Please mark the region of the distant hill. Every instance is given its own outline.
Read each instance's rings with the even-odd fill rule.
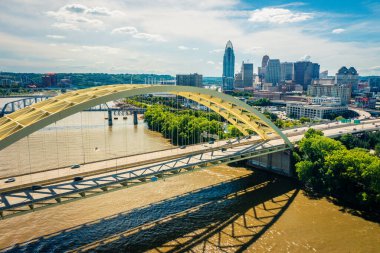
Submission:
[[[63,79],[70,80],[72,86],[80,88],[110,84],[127,83],[141,84],[146,83],[157,83],[162,80],[171,80],[176,79],[172,76],[168,75],[144,74],[118,74],[96,73],[56,73],[58,83]],[[22,85],[31,85],[29,84],[42,85],[42,79],[43,73],[20,73],[4,72],[0,72],[0,79],[8,79],[13,81],[18,82]]]

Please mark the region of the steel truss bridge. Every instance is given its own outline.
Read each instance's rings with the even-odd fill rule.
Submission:
[[[33,104],[46,100],[52,97],[53,96],[34,96],[30,97],[26,97],[13,101],[9,102],[5,104],[4,105],[0,112],[0,117],[2,117],[7,114],[10,114],[18,110],[20,110],[32,105]],[[90,108],[89,108],[84,111],[112,111],[113,115],[116,116],[123,116],[131,114],[133,114],[133,112],[137,112],[139,114],[143,113],[147,110],[143,108],[121,108],[109,107],[106,102],[105,104],[100,104]]]
[[[266,117],[250,106],[228,95],[214,91],[195,87],[147,85],[111,85],[70,92],[32,105],[0,118],[0,150],[38,130],[68,116],[106,102],[126,97],[161,92],[170,93],[184,97],[206,106],[220,115],[240,130],[246,137],[241,140],[226,143],[222,141],[217,142],[211,147],[204,148],[204,144],[193,145],[185,149],[175,149],[132,157],[134,163],[128,163],[128,157],[118,166],[94,170],[87,163],[81,172],[72,172],[60,178],[53,177],[26,183],[20,184],[0,190],[0,218],[6,218],[81,199],[157,180],[214,166],[248,159],[264,155],[280,152],[287,152],[292,149],[292,143],[299,141],[308,127],[303,127],[282,132]],[[378,130],[380,120],[369,121],[359,129],[348,124],[344,125],[321,126],[325,131],[326,136],[336,136],[349,132],[371,131]],[[74,176],[86,176],[85,180],[75,182],[71,181]],[[42,189],[32,190],[31,186],[36,184],[43,185]],[[74,171],[67,167],[66,171]]]
[[[272,138],[276,135],[281,137],[290,148],[292,144],[288,139],[268,118],[250,106],[228,95],[207,89],[186,86],[154,85],[128,85],[122,84],[116,85],[102,86],[69,92],[49,99],[32,105],[0,118],[0,150],[40,129],[66,117],[98,105],[119,99],[127,97],[163,92],[178,95],[199,103],[209,108],[221,116],[237,128],[245,135],[255,133],[265,140]]]

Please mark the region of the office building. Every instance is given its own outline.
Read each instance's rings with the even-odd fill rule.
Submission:
[[[350,103],[351,95],[351,90],[350,86],[346,85],[328,84],[313,84],[308,87],[308,91],[307,92],[308,96],[317,97],[327,96],[328,97],[339,97],[343,105],[348,104]]]
[[[294,81],[298,84],[302,85],[304,90],[307,90],[307,87],[312,84],[313,80],[318,79],[319,77],[320,65],[316,63],[314,63],[307,61],[302,61],[294,63]]]
[[[269,59],[270,59],[268,55],[264,55],[266,56],[263,56],[262,61],[262,65],[261,66],[262,68],[266,68],[268,64]]]
[[[341,85],[347,85],[351,87],[352,88],[352,92],[354,93],[358,91],[359,76],[355,68],[351,67],[348,69],[344,66],[341,68],[340,68],[336,74],[335,79],[335,83]]]
[[[253,64],[251,63],[245,63],[243,60],[241,67],[241,71],[235,75],[234,86],[236,88],[244,89],[245,88],[252,88],[253,86],[254,79],[253,68]]]
[[[380,77],[378,76],[374,76],[376,77],[370,77],[368,81],[369,82],[370,92],[374,92],[376,93],[380,92]]]
[[[314,104],[326,106],[339,106],[343,103],[341,103],[341,99],[338,97],[332,97],[322,96],[320,97],[314,97],[308,98],[309,105],[310,104]]]
[[[265,55],[264,57],[263,55],[261,67],[258,67],[258,73],[259,81],[261,82],[265,81],[266,68],[268,64],[269,59],[270,59],[268,55]]]
[[[288,117],[294,118],[298,119],[302,117],[305,117],[313,119],[322,119],[330,117],[333,115],[338,115],[348,111],[348,107],[346,106],[339,105],[335,106],[328,106],[312,104],[312,105],[306,103],[294,102],[290,102],[286,104],[286,112]]]
[[[42,76],[42,87],[57,87],[57,75],[54,73],[48,73]]]
[[[321,78],[327,78],[328,76],[328,70],[324,70],[326,71],[321,72],[319,76]]]
[[[241,73],[243,83],[243,87],[245,88],[249,87],[253,87],[253,64],[251,63],[245,63],[244,61],[242,62]]]
[[[240,89],[244,88],[243,83],[242,73],[240,72],[236,74],[235,75],[234,84],[234,88],[236,89]]]
[[[176,85],[187,86],[202,87],[203,80],[203,76],[199,74],[195,73],[193,74],[177,74],[176,77]]]
[[[292,62],[284,62],[282,63],[281,64],[281,76],[280,81],[284,81],[293,80],[293,71],[294,67]]]
[[[355,97],[355,103],[357,107],[373,109],[376,109],[376,98],[373,97],[369,94],[363,94],[365,95]]]
[[[235,75],[234,71],[235,61],[235,57],[232,42],[228,41],[226,45],[223,60],[223,77],[222,75],[223,83],[222,85],[223,91],[230,91],[234,89],[234,75]]]
[[[268,63],[266,67],[265,82],[268,83],[272,83],[274,86],[279,84],[281,76],[281,68],[280,61],[277,59],[269,59]]]

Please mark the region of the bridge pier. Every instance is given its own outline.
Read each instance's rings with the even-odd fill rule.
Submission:
[[[113,125],[112,116],[112,110],[109,109],[108,112],[108,126],[112,126]]]
[[[281,151],[264,155],[250,159],[247,162],[248,165],[259,169],[265,170],[279,174],[287,176],[292,177],[294,176],[294,172],[292,166],[292,152],[287,150],[288,151]]]
[[[133,111],[133,121],[134,125],[138,125],[138,122],[137,111]]]

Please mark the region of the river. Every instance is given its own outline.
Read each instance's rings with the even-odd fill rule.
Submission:
[[[311,199],[305,196],[292,180],[244,167],[220,166],[214,168],[182,175],[77,201],[0,221],[0,249],[5,252],[61,252],[68,251],[109,252],[244,252],[379,252],[380,238],[380,227],[378,223],[372,222],[345,212],[325,199]],[[52,166],[61,165],[70,162],[66,157],[78,151],[77,161],[103,158],[111,154],[126,155],[170,147],[169,143],[158,134],[147,130],[142,119],[136,128],[130,120],[117,119],[112,129],[106,125],[103,113],[81,113],[47,128],[31,137],[28,142],[17,146],[21,150],[11,147],[1,153],[1,168],[4,175],[15,173],[12,168],[19,173],[25,172],[27,161],[21,162],[12,152],[23,154],[26,143],[31,148],[36,156],[33,161],[39,165],[32,164],[32,170],[42,170],[46,164]],[[63,146],[66,139],[70,139],[73,144]],[[85,128],[78,126],[80,122],[87,122]],[[60,142],[56,145],[57,135]],[[43,158],[37,159],[39,153]],[[38,142],[41,138],[44,145]],[[82,140],[83,132],[86,137]],[[95,152],[94,145],[99,151]]]

